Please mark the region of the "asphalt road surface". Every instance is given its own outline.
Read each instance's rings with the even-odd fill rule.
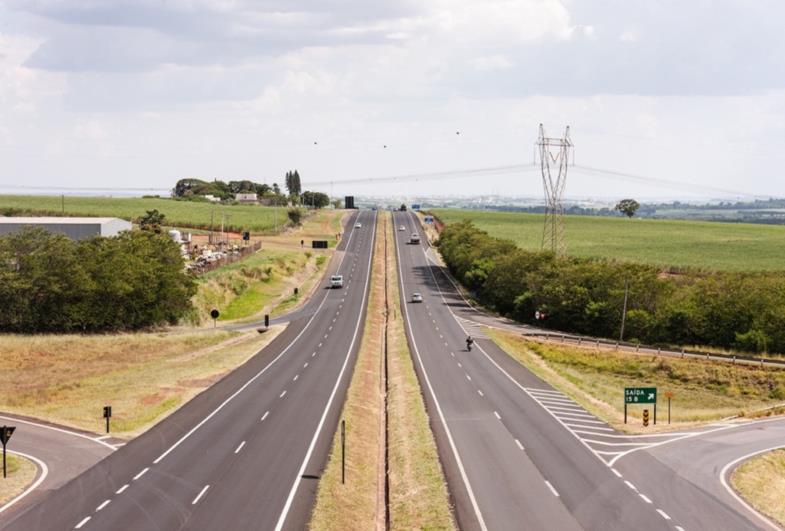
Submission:
[[[9,452],[15,452],[35,460],[38,471],[34,483],[36,487],[23,495],[0,506],[0,521],[11,518],[11,514],[21,510],[47,493],[60,487],[71,479],[77,476],[113,452],[116,448],[111,444],[119,441],[94,435],[10,415],[0,414],[0,424],[17,427],[7,446]]]
[[[704,485],[681,476],[678,468],[667,467],[648,452],[664,441],[655,437],[638,439],[620,435],[522,366],[481,334],[480,328],[468,320],[472,312],[441,269],[425,256],[429,244],[408,244],[412,232],[422,232],[413,213],[394,213],[402,293],[407,333],[460,527],[464,529],[591,530],[731,530],[758,529],[764,525],[740,505],[718,496]],[[474,349],[467,353],[465,339],[470,332],[476,339]],[[423,303],[410,302],[413,292],[422,293]]]
[[[363,331],[376,213],[364,210],[350,217],[345,235],[326,272],[344,275],[344,289],[322,289],[308,303],[310,316],[294,321],[265,349],[143,435],[136,438],[76,478],[1,524],[0,528],[19,531],[67,529],[128,530],[305,529],[314,501],[317,483],[326,461]],[[356,221],[362,222],[362,229],[353,228]]]

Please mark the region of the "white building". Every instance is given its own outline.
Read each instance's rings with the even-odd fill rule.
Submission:
[[[235,200],[240,203],[253,203],[255,204],[258,200],[257,194],[253,193],[236,193],[235,196]]]
[[[72,239],[77,240],[85,239],[94,236],[115,236],[123,231],[131,230],[132,226],[130,222],[118,218],[68,217],[0,217],[0,236],[18,231],[27,226],[39,227],[51,232],[62,234]]]

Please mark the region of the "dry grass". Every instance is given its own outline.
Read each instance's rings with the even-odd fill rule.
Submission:
[[[646,427],[646,432],[668,430],[666,390],[673,392],[671,429],[682,428],[733,416],[753,416],[757,411],[783,403],[781,395],[785,387],[785,371],[780,370],[691,359],[667,358],[621,352],[600,351],[590,348],[558,346],[530,341],[514,333],[488,328],[487,333],[498,345],[533,372],[573,398],[593,413],[619,430],[631,432],[641,432],[640,417],[643,407],[630,405],[628,413],[631,424],[623,425],[623,389],[627,386],[654,386],[658,388],[658,425]]]
[[[407,342],[401,313],[399,287],[397,281],[397,263],[393,239],[395,234],[389,234],[388,262],[388,285],[391,311],[388,334],[388,386],[389,447],[390,517],[392,529],[457,529],[452,516],[447,487],[427,413]]]
[[[745,462],[735,470],[731,477],[731,482],[734,488],[738,492],[756,509],[774,520],[781,526],[785,526],[785,499],[782,494],[785,490],[785,449],[780,449],[757,456]]]
[[[317,498],[310,526],[313,530],[375,529],[379,518],[384,522],[383,503],[379,506],[383,477],[379,475],[383,468],[383,456],[380,451],[384,443],[381,430],[383,399],[381,365],[382,342],[384,322],[384,295],[383,240],[382,225],[378,224],[372,269],[370,297],[363,338],[341,418],[345,420],[347,448],[346,461],[346,484],[341,484],[341,449],[340,430],[336,430],[328,465],[319,482]]]
[[[274,327],[261,336],[255,332],[242,335],[223,331],[208,331],[184,333],[144,333],[89,336],[69,335],[53,335],[31,336],[3,335],[0,344],[0,374],[4,375],[5,391],[0,397],[0,410],[34,417],[65,425],[96,432],[103,430],[102,407],[107,404],[113,406],[112,431],[118,434],[135,435],[170,413],[234,368],[243,363],[281,332],[282,327]]]
[[[33,462],[20,456],[8,454],[7,459],[7,469],[8,477],[4,479],[0,476],[0,507],[21,493],[32,483],[36,476],[37,468]]]

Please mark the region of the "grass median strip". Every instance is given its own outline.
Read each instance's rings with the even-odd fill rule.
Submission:
[[[741,464],[733,473],[731,477],[731,483],[734,489],[746,499],[754,508],[775,521],[781,526],[785,527],[785,499],[782,495],[785,490],[785,449],[780,449],[756,456]]]
[[[0,340],[0,373],[5,375],[6,387],[0,399],[0,411],[35,417],[43,420],[99,433],[103,429],[102,406],[113,406],[112,432],[119,435],[135,435],[167,415],[251,357],[274,338],[284,327],[278,326],[261,335],[256,332],[243,334],[221,331],[209,331],[178,333],[148,333],[82,336],[76,335],[2,336]]]
[[[389,520],[391,529],[454,529],[447,490],[424,405],[406,342],[401,318],[396,277],[397,273],[389,212],[379,212],[370,299],[363,341],[345,404],[342,418],[346,420],[346,483],[341,485],[341,460],[340,431],[334,438],[330,460],[321,480],[310,528],[315,530],[374,529],[384,528],[384,435],[383,424],[384,390],[382,377],[384,368],[383,347],[385,268],[390,316],[388,320],[388,414]],[[383,231],[387,231],[388,250],[385,262]]]
[[[758,416],[762,411],[777,412],[777,405],[785,403],[785,370],[694,359],[684,359],[547,344],[528,340],[515,333],[486,328],[487,334],[504,350],[533,372],[583,405],[586,409],[620,430],[640,433],[643,429],[640,421],[642,406],[629,407],[630,424],[623,425],[623,387],[658,387],[658,425],[646,427],[646,432],[668,429],[666,391],[672,391],[672,428],[680,428],[734,416]]]
[[[20,494],[34,481],[37,471],[36,465],[28,459],[17,455],[7,454],[7,473],[8,477],[4,479],[0,476],[0,507]]]

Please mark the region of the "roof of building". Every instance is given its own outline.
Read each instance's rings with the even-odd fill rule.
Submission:
[[[113,221],[125,221],[118,218],[106,217],[10,217],[0,216],[0,224],[101,224]]]

